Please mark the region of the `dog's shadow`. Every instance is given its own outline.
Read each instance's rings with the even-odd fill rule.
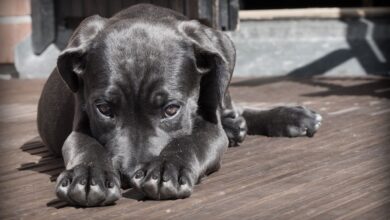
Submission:
[[[27,170],[31,170],[37,172],[46,174],[50,176],[50,181],[54,182],[60,173],[65,169],[63,160],[59,157],[54,156],[45,145],[44,145],[39,137],[35,137],[24,144],[20,147],[21,150],[35,156],[41,156],[37,162],[29,162],[21,164],[18,170],[22,171]]]
[[[48,174],[51,182],[55,182],[57,178],[61,172],[65,169],[63,159],[52,154],[49,149],[45,146],[39,137],[36,137],[23,144],[20,148],[22,151],[31,154],[29,155],[40,156],[39,160],[37,161],[24,163],[19,166],[18,170],[20,171],[31,170],[40,173]],[[67,206],[67,203],[57,199],[54,199],[47,203],[47,206],[53,207],[58,209]]]

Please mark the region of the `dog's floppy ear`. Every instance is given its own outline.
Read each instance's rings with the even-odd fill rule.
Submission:
[[[213,122],[217,122],[217,117],[216,112],[219,107],[223,107],[223,100],[233,72],[235,63],[235,49],[233,43],[227,35],[220,31],[208,27],[201,24],[197,21],[183,21],[179,26],[179,30],[183,33],[186,38],[190,40],[193,44],[195,64],[198,73],[202,74],[199,99],[199,109],[205,118]]]
[[[79,84],[80,78],[85,69],[85,60],[86,54],[90,46],[92,41],[96,36],[104,27],[107,21],[108,20],[97,15],[85,18],[74,32],[70,40],[66,49],[62,52],[58,58],[57,63],[57,68],[62,78],[73,92],[77,92],[79,88]]]

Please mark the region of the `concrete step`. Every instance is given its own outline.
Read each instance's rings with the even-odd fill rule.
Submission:
[[[236,46],[237,58],[235,76],[277,76],[284,75],[307,76],[321,75],[344,76],[381,75],[390,76],[390,30],[389,17],[377,16],[370,17],[360,16],[319,16],[315,19],[314,14],[305,14],[301,12],[301,17],[275,17],[275,13],[272,13],[273,17],[265,17],[242,20],[238,31],[229,33]]]

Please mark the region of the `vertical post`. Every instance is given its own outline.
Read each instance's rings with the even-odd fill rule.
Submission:
[[[55,39],[55,29],[54,6],[54,0],[31,0],[32,22],[32,40],[33,52],[38,55],[42,53]]]
[[[234,30],[237,28],[238,20],[239,0],[186,0],[185,3],[186,9],[183,13],[191,19],[197,19],[202,23],[211,27],[221,30]]]
[[[174,10],[183,14],[185,14],[185,10],[184,9],[185,5],[185,1],[183,0],[169,0],[169,8],[173,9]]]
[[[220,24],[219,26],[221,30],[226,31],[224,30],[229,30],[230,27],[229,22],[230,21],[229,14],[229,1],[231,0],[220,0],[219,5],[219,16]]]
[[[228,30],[235,31],[233,30],[237,30],[239,22],[239,8],[240,10],[239,4],[239,0],[228,0],[229,2],[228,6],[229,16],[228,15],[229,22],[229,26]]]

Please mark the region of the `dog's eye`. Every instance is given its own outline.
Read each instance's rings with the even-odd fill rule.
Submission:
[[[180,106],[176,104],[169,104],[169,105],[165,107],[164,112],[164,116],[165,118],[174,117],[172,116],[176,115],[180,108]]]
[[[96,104],[96,106],[100,113],[108,117],[113,117],[113,114],[110,106],[106,103],[99,103],[101,104]]]

